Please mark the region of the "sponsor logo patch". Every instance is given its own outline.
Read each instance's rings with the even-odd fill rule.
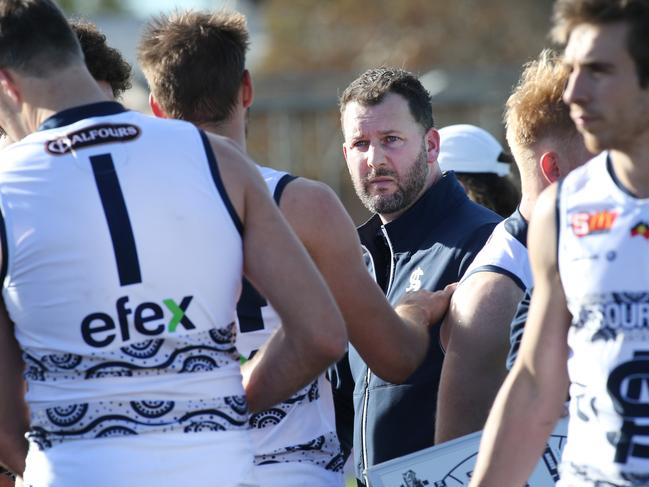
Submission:
[[[162,299],[163,306],[153,302],[144,302],[135,306],[129,305],[129,296],[122,296],[115,302],[115,313],[95,312],[88,315],[82,320],[80,328],[81,335],[85,343],[94,348],[102,348],[107,346],[117,339],[123,343],[130,340],[133,329],[140,335],[157,336],[166,332],[175,333],[180,324],[184,330],[191,330],[197,328],[186,314],[186,312],[194,296],[184,296],[179,303],[172,299]]]
[[[578,237],[583,237],[594,234],[608,233],[611,229],[619,213],[617,211],[601,210],[600,211],[588,212],[581,212],[572,214],[570,224],[574,234]]]
[[[648,240],[649,240],[649,224],[644,222],[640,222],[633,226],[631,230],[631,235],[632,237],[639,236],[643,237]]]
[[[76,131],[46,142],[44,147],[48,153],[54,155],[63,155],[75,150],[95,145],[116,142],[122,142],[136,139],[141,133],[140,127],[130,124],[99,124]]]

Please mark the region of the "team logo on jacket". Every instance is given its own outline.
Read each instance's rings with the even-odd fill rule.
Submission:
[[[639,236],[643,237],[648,240],[649,240],[649,224],[644,222],[638,222],[631,230],[631,235],[632,237]]]
[[[133,140],[139,136],[141,132],[140,128],[131,124],[100,124],[87,127],[46,142],[45,147],[48,153],[54,155],[63,155],[75,150],[94,145],[116,142],[121,142]]]
[[[584,237],[589,235],[607,233],[610,231],[619,213],[618,211],[603,210],[590,212],[580,212],[576,213],[571,216],[570,224],[574,234],[578,237]]]
[[[423,270],[418,266],[411,274],[409,280],[409,285],[406,289],[406,292],[412,292],[417,291],[422,287],[421,278],[423,275]]]

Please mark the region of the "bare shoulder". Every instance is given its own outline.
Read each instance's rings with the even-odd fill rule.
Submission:
[[[317,217],[324,216],[333,211],[335,216],[342,211],[346,217],[346,212],[335,192],[328,186],[324,183],[304,178],[296,178],[284,189],[280,203],[280,207],[283,212],[291,214],[303,213]]]
[[[473,309],[478,306],[485,307],[489,307],[493,304],[494,299],[503,300],[507,298],[519,299],[522,298],[523,292],[511,277],[501,273],[489,271],[477,272],[471,275],[457,287],[452,299],[452,305],[466,311]]]
[[[497,335],[501,337],[503,329],[509,330],[509,323],[515,312],[517,306],[524,294],[520,287],[509,276],[496,272],[486,271],[473,274],[460,284],[453,295],[448,315],[443,324],[440,336],[442,345],[446,348],[452,332],[456,339],[464,334],[463,329],[473,342],[478,337],[492,336],[495,330]],[[507,326],[502,326],[505,321]]]
[[[252,159],[231,139],[207,132],[208,140],[213,151],[221,178],[226,191],[239,216],[243,221],[245,214],[245,202],[249,194],[261,193],[267,194],[268,190]]]
[[[285,187],[280,202],[280,209],[296,233],[312,254],[313,247],[328,244],[332,245],[337,243],[344,246],[346,241],[360,251],[360,246],[353,222],[334,191],[324,183],[303,178],[297,178]]]

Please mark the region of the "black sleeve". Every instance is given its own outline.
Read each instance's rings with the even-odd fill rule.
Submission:
[[[518,354],[525,326],[527,320],[531,297],[532,290],[528,290],[519,304],[510,326],[510,349],[506,361],[506,366],[509,371],[512,367]]]
[[[354,382],[349,364],[347,352],[344,357],[338,362],[329,368],[327,375],[331,383],[334,403],[337,433],[345,459],[350,455],[353,443],[354,409],[353,400]]]

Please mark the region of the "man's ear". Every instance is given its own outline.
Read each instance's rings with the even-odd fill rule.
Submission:
[[[434,128],[430,128],[426,134],[427,152],[427,156],[428,162],[436,162],[439,154],[440,146],[440,139],[439,132]]]
[[[18,86],[15,81],[13,76],[8,69],[0,69],[0,89],[5,96],[12,102],[17,106],[22,102],[22,97]]]
[[[252,80],[249,72],[246,68],[243,74],[241,86],[241,92],[243,108],[247,109],[252,105],[254,97],[254,89]]]
[[[157,101],[153,95],[153,93],[149,93],[149,105],[154,116],[155,116],[159,118],[169,118],[163,110],[162,110]]]
[[[557,154],[553,151],[549,151],[542,154],[539,161],[541,171],[544,177],[550,184],[556,181],[560,178],[560,172],[559,167],[557,161]]]

